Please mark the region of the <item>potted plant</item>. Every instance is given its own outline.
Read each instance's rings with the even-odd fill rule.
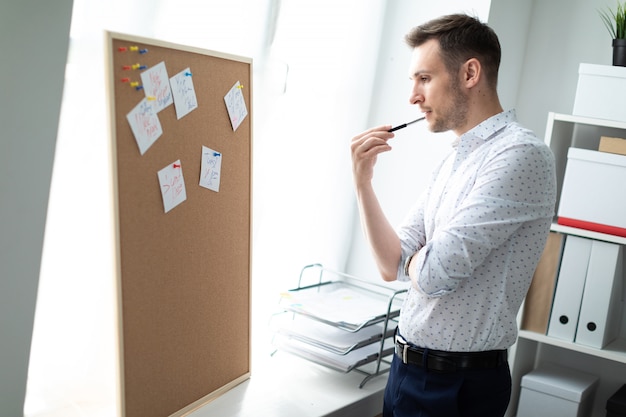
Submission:
[[[626,3],[620,3],[618,0],[616,10],[608,9],[600,12],[600,16],[603,22],[613,39],[612,43],[613,49],[613,66],[626,66]]]

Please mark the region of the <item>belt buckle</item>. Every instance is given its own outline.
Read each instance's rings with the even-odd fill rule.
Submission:
[[[397,353],[401,358],[404,364],[408,364],[407,358],[407,354],[409,347],[408,343],[398,334],[395,335],[396,343],[396,351]],[[399,348],[401,348],[401,352],[400,350]]]

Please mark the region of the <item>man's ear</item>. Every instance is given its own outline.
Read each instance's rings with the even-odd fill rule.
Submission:
[[[462,80],[467,88],[471,88],[477,84],[482,76],[482,68],[479,60],[475,58],[470,58],[463,64],[462,69]]]

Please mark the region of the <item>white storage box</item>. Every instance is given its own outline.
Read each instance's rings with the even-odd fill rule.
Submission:
[[[559,224],[610,234],[626,237],[626,192],[624,192],[626,181],[626,156],[576,148],[569,148],[568,157],[557,215]]]
[[[579,75],[573,111],[573,115],[620,121],[626,121],[626,107],[623,103],[623,97],[626,93],[626,67],[580,63],[579,68]]]
[[[599,380],[596,376],[568,368],[558,367],[554,365],[545,365],[523,376],[521,382],[521,393],[518,408],[517,417],[536,417],[540,416],[561,417],[576,417],[589,416],[592,408],[594,391]]]

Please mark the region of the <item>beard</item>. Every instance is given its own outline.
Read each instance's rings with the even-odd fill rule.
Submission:
[[[469,105],[469,99],[467,95],[463,93],[460,87],[460,83],[457,79],[450,87],[448,92],[445,94],[449,95],[448,105],[441,108],[437,113],[430,127],[431,132],[444,132],[462,127],[466,124]]]

